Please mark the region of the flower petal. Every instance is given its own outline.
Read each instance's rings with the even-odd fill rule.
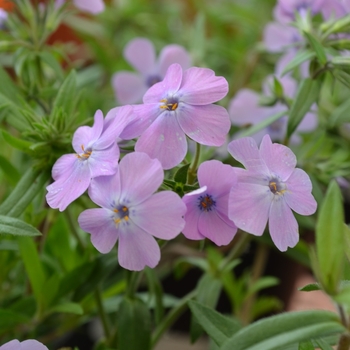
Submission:
[[[286,181],[294,170],[297,163],[296,157],[292,151],[287,147],[283,145],[276,143],[272,144],[271,139],[269,135],[265,135],[261,143],[260,148],[260,154],[262,158],[272,174],[277,175],[281,178],[282,181]]]
[[[161,100],[173,95],[177,92],[181,84],[183,74],[182,69],[180,65],[175,63],[169,67],[163,80],[163,81],[157,83],[150,87],[143,97],[143,103],[160,103]]]
[[[160,53],[158,62],[159,70],[161,76],[165,76],[167,70],[171,64],[176,63],[180,64],[183,70],[185,70],[190,67],[191,63],[191,58],[189,54],[185,49],[185,48],[179,45],[175,44],[165,46]]]
[[[142,104],[133,106],[133,110],[134,116],[132,121],[128,124],[120,135],[121,139],[129,140],[140,136],[154,121],[163,111],[160,107],[158,103],[152,104]]]
[[[183,131],[193,140],[201,144],[211,146],[221,146],[225,141],[231,125],[227,110],[221,106],[211,104],[207,105],[197,106],[188,105],[178,108],[179,112],[175,111],[177,119]]]
[[[136,225],[130,220],[126,226],[125,224],[120,232],[119,238],[118,255],[119,264],[124,268],[130,270],[139,271],[148,266],[152,268],[156,266],[160,260],[160,250],[158,244],[154,238]]]
[[[91,241],[95,248],[101,253],[105,254],[111,251],[115,245],[118,238],[118,231],[116,225],[113,220],[113,212],[107,209],[102,208],[96,208],[94,209],[89,209],[84,211],[79,215],[78,220],[79,226],[85,231],[91,234]]]
[[[11,341],[6,343],[0,347],[1,350],[17,350],[21,349],[21,347],[20,342],[16,339],[15,339]]]
[[[156,159],[151,159],[147,154],[139,152],[135,152],[126,155],[120,162],[119,167],[121,186],[121,191],[120,202],[127,206],[130,204],[134,206],[149,198],[159,187],[162,183],[164,175],[160,162]]]
[[[233,187],[237,182],[237,176],[235,171],[233,167],[216,160],[204,161],[199,167],[197,174],[199,185],[207,187],[207,192],[216,197],[218,197],[230,192],[231,187]]]
[[[299,239],[298,225],[296,220],[291,210],[285,201],[282,196],[275,196],[272,202],[269,215],[269,229],[271,237],[273,241],[277,248],[281,251],[286,251],[288,247],[294,247],[297,243]]]
[[[58,180],[60,178],[68,178],[71,174],[72,171],[74,167],[74,163],[79,161],[77,155],[75,154],[68,154],[61,156],[55,163],[52,169],[52,177],[54,180]]]
[[[169,191],[163,191],[153,195],[146,200],[130,210],[130,219],[138,226],[150,234],[158,238],[169,240],[175,238],[182,230],[185,224],[184,218],[182,218],[186,211],[186,207],[179,196],[173,192]]]
[[[237,231],[237,227],[232,223],[232,226],[228,224],[219,217],[216,210],[206,212],[202,212],[199,218],[198,222],[198,226],[200,234],[214,242],[217,246],[226,245],[231,242]]]
[[[135,38],[128,43],[124,50],[124,57],[137,71],[141,72],[144,76],[153,71],[155,66],[156,60],[156,56],[154,47],[152,42],[145,38]]]
[[[112,84],[116,97],[117,101],[121,104],[132,104],[142,102],[143,95],[146,93],[147,89],[145,82],[145,78],[141,75],[136,73],[124,71],[116,72],[112,77]]]
[[[118,204],[121,191],[120,178],[118,171],[117,173],[111,176],[103,176],[97,177],[92,179],[88,190],[89,196],[93,202],[100,206],[104,208],[110,209],[114,210],[115,206],[117,202]]]
[[[311,215],[316,212],[317,207],[317,203],[312,194],[311,193],[312,188],[312,184],[308,175],[302,169],[296,168],[293,172],[289,178],[286,183],[287,187],[287,191],[283,194],[286,202],[290,208],[299,214],[304,215]]]
[[[82,153],[84,147],[86,150],[90,146],[94,144],[98,139],[100,137],[103,130],[104,123],[104,119],[103,114],[101,110],[97,110],[94,117],[94,124],[92,127],[86,126],[79,127],[74,134],[72,144],[74,149],[76,153]]]
[[[73,0],[75,6],[81,10],[94,14],[97,14],[104,11],[105,7],[104,2],[101,0]]]
[[[228,82],[224,77],[216,76],[214,71],[207,68],[203,68],[193,67],[184,71],[183,75],[182,84],[178,94],[182,94],[181,101],[186,103],[196,105],[205,105],[210,104],[216,102],[220,100],[227,95],[228,91]]]
[[[168,111],[164,111],[139,138],[135,145],[135,150],[138,152],[145,152],[152,158],[157,158],[161,162],[163,169],[169,169],[174,167],[180,163],[184,158],[187,152],[187,142],[186,137],[178,123],[177,119],[173,115],[174,112]]]
[[[106,149],[100,150],[94,150],[88,160],[90,169],[91,178],[94,178],[100,176],[112,175],[117,172],[118,162],[119,157],[120,153],[119,148],[116,143],[110,147]]]
[[[244,165],[246,169],[255,171],[256,172],[267,175],[270,173],[266,165],[262,159],[261,159],[259,151],[256,143],[254,139],[250,137],[240,138],[229,143],[228,148],[229,153],[239,162]]]
[[[249,233],[259,236],[263,234],[267,222],[273,195],[268,187],[250,183],[239,183],[232,188],[229,197],[229,213],[228,217],[234,222],[237,227]]]
[[[265,27],[263,33],[263,39],[266,49],[270,52],[281,52],[289,45],[293,44],[293,39],[295,32],[295,28],[288,26],[275,22],[269,22]]]

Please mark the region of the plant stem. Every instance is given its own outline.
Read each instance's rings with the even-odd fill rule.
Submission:
[[[188,184],[193,184],[195,180],[197,169],[200,157],[201,145],[198,143],[196,143],[196,151],[194,159],[192,164],[188,171]]]
[[[95,288],[94,295],[98,312],[100,320],[101,320],[104,332],[106,338],[108,343],[109,343],[111,335],[110,326],[109,322],[108,317],[104,309],[102,299],[100,288],[98,286]]]
[[[337,350],[349,350],[350,348],[350,335],[348,334],[342,334],[339,340]],[[341,305],[337,304],[339,314],[343,325],[348,328],[349,327],[349,323],[344,309]]]
[[[158,325],[153,334],[151,342],[151,349],[153,349],[156,344],[159,340],[165,331],[171,327],[171,326],[186,309],[187,307],[187,302],[193,298],[194,298],[198,291],[194,290],[193,290],[181,299],[177,306],[172,309],[166,316],[162,323]]]

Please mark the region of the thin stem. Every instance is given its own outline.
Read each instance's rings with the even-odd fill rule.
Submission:
[[[101,320],[105,336],[108,342],[110,341],[111,333],[108,317],[103,306],[102,297],[101,292],[99,287],[95,287],[94,295],[98,312],[100,320]]]
[[[348,334],[342,334],[339,340],[337,350],[349,350],[350,348],[350,335]],[[349,324],[347,316],[344,309],[341,305],[337,304],[338,310],[341,320],[342,324],[347,328],[349,327]]]
[[[79,235],[76,229],[75,223],[73,220],[70,210],[69,209],[65,211],[64,210],[64,215],[65,215],[70,229],[74,237],[76,238],[79,248],[81,251],[85,251],[85,244]]]
[[[137,290],[142,277],[142,272],[132,271],[130,271],[126,270],[127,276],[127,288],[126,295],[131,298],[133,298]]]
[[[162,323],[158,325],[153,334],[151,342],[151,348],[153,349],[156,344],[159,340],[165,331],[171,327],[171,326],[185,310],[186,310],[188,301],[195,297],[198,291],[194,290],[193,290],[184,297],[182,299],[177,306],[170,311],[166,316]]]
[[[198,143],[196,143],[196,151],[192,166],[190,168],[188,172],[188,184],[193,184],[195,180],[196,174],[197,169],[200,157],[201,145]]]

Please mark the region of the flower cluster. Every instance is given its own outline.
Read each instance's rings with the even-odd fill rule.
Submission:
[[[101,208],[83,210],[78,219],[80,227],[91,235],[91,242],[100,253],[109,253],[118,241],[118,257],[121,267],[132,270],[141,270],[146,266],[155,267],[160,259],[160,248],[155,238],[166,240],[174,239],[181,231],[188,239],[198,240],[207,238],[218,245],[227,245],[234,237],[238,228],[254,235],[262,235],[268,220],[271,237],[278,249],[284,251],[298,242],[298,226],[291,210],[303,215],[310,215],[316,211],[316,203],[311,193],[311,183],[304,170],[296,169],[296,158],[290,149],[280,144],[273,144],[269,135],[260,135],[260,150],[253,138],[240,138],[230,143],[228,149],[232,156],[245,166],[246,170],[214,160],[205,161],[199,165],[197,173],[198,187],[180,198],[174,191],[164,190],[157,192],[164,180],[164,170],[173,169],[183,162],[188,150],[187,137],[200,145],[221,147],[224,143],[231,127],[229,114],[225,108],[214,103],[225,97],[228,91],[228,84],[225,78],[217,76],[211,69],[192,67],[184,70],[180,63],[172,63],[163,76],[144,93],[143,104],[125,106],[113,108],[104,119],[101,111],[96,111],[93,127],[83,126],[78,128],[73,137],[73,148],[75,153],[62,156],[55,164],[52,171],[54,182],[47,187],[47,201],[50,206],[61,211],[86,191],[93,202]],[[146,81],[155,71],[154,49],[146,39],[135,39],[126,49],[126,55]],[[136,139],[134,152],[127,154],[119,161],[120,151],[118,142]],[[162,51],[160,62],[155,66],[163,68],[178,47],[167,47]],[[133,54],[141,47],[148,47],[148,68]],[[245,110],[233,102],[230,108],[231,116],[240,114],[243,119]],[[284,81],[286,91],[292,96],[295,89],[295,82],[287,77]],[[249,107],[262,117],[266,112],[250,103]],[[129,76],[124,72],[116,76],[117,85]],[[127,100],[132,100],[131,95],[120,93]],[[284,109],[284,105],[276,105],[275,110]],[[252,117],[246,117],[245,122],[253,122]]]

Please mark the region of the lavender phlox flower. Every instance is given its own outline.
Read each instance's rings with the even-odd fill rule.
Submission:
[[[48,350],[48,348],[41,343],[36,340],[31,339],[20,342],[16,339],[11,341],[4,344],[5,345],[0,346],[0,350]]]
[[[163,182],[164,174],[160,162],[156,159],[152,159],[144,153],[135,152],[126,155],[120,162],[118,172],[114,175],[94,178],[89,189],[89,195],[92,200],[103,208],[89,209],[81,213],[78,219],[80,227],[91,234],[91,242],[100,253],[109,253],[118,240],[118,259],[121,266],[130,270],[141,270],[146,266],[155,267],[160,259],[160,250],[157,242],[154,237],[167,240],[172,239],[180,233],[185,224],[183,217],[186,207],[179,196],[171,191],[163,191],[153,194]]]
[[[258,236],[262,235],[268,221],[270,234],[274,243],[280,251],[285,251],[289,247],[294,247],[299,239],[298,224],[291,210],[301,215],[312,215],[316,210],[317,204],[311,193],[312,185],[309,176],[301,169],[295,168],[297,161],[295,155],[288,147],[272,142],[269,135],[265,135],[259,149],[254,139],[248,137],[232,141],[228,148],[231,155],[238,161],[243,164],[246,170],[242,169],[238,174],[238,182],[236,186],[232,187],[229,198],[229,218],[234,221],[237,227],[247,232]]]
[[[111,118],[105,122],[102,112],[99,110],[95,113],[94,120],[94,124],[92,127],[84,126],[78,128],[74,134],[72,143],[75,154],[66,154],[59,158],[54,165],[52,171],[52,176],[55,181],[46,188],[48,192],[46,196],[47,203],[53,208],[58,208],[61,212],[72,202],[81,195],[82,195],[89,186],[92,178],[100,176],[111,175],[117,171],[117,163],[120,155],[116,140],[132,116],[132,106],[125,106],[118,109],[118,114],[115,118]]]
[[[8,14],[4,9],[0,8],[0,29],[5,27],[5,24],[7,20]]]
[[[185,195],[182,200],[186,204],[187,210],[185,217],[185,226],[182,232],[188,239],[199,240],[206,238],[212,241],[217,245],[227,245],[233,238],[237,232],[237,228],[233,222],[228,218],[228,199],[231,187],[237,184],[237,177],[234,168],[229,165],[220,162],[216,160],[211,160],[202,163],[198,169],[197,175],[200,188]]]
[[[124,50],[124,57],[137,72],[121,71],[114,74],[112,78],[112,85],[115,91],[117,101],[122,104],[131,104],[141,102],[143,96],[150,87],[156,83],[162,81],[169,66],[174,63],[180,64],[183,69],[189,68],[191,64],[191,57],[184,47],[176,44],[166,45],[161,51],[157,60],[154,46],[152,42],[145,38],[135,38],[127,44]]]
[[[152,158],[158,158],[164,169],[169,169],[179,164],[184,158],[187,152],[187,144],[186,135],[198,143],[210,146],[220,146],[225,142],[225,138],[230,128],[230,122],[227,109],[213,103],[223,98],[228,93],[228,84],[225,78],[216,76],[212,69],[193,67],[183,71],[179,64],[173,64],[169,68],[163,81],[152,86],[143,97],[144,104],[133,106],[136,117],[125,129],[121,136],[125,139],[130,139],[141,135],[135,144],[135,150],[146,153]]]
[[[326,20],[331,19],[337,19],[349,14],[350,12],[350,1],[348,0],[325,0],[323,4],[321,9],[323,16]]]
[[[91,13],[91,14],[97,14],[104,11],[105,7],[103,0],[73,0],[73,4],[80,10]],[[60,7],[67,1],[65,0],[56,0],[55,3],[56,7]]]

